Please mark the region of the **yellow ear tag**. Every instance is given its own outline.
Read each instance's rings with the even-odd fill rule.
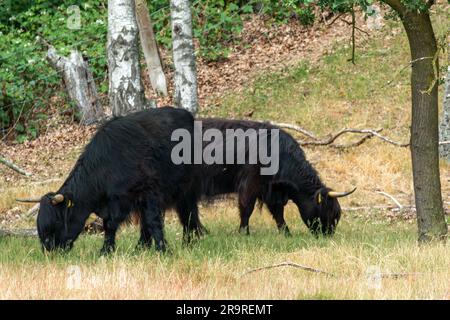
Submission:
[[[319,205],[322,201],[322,197],[320,193],[319,192],[317,202]]]
[[[70,200],[68,200],[67,207],[68,208],[70,208],[74,206],[73,202]]]

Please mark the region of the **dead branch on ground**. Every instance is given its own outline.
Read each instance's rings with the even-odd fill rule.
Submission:
[[[241,277],[246,275],[252,273],[260,271],[265,270],[282,267],[292,267],[304,270],[309,272],[321,274],[333,277],[337,277],[338,275],[331,273],[315,268],[307,266],[301,265],[297,263],[286,261],[288,262],[283,262],[276,264],[262,267],[253,269],[250,270],[241,275]],[[422,275],[425,273],[383,273],[379,272],[381,273],[377,273],[370,275],[373,277],[397,279],[414,276],[418,275]],[[344,273],[341,277],[348,277]]]
[[[410,143],[404,143],[395,141],[390,138],[380,134],[383,129],[382,128],[376,129],[366,129],[344,128],[337,132],[333,134],[329,134],[327,138],[319,138],[313,133],[297,125],[286,123],[280,123],[272,121],[259,121],[261,122],[265,122],[280,128],[293,130],[302,134],[312,140],[306,141],[299,141],[299,144],[303,146],[331,146],[340,149],[354,147],[358,146],[362,144],[371,138],[375,137],[385,142],[396,146],[403,147],[408,147]],[[364,136],[355,142],[348,144],[333,144],[338,138],[345,134],[350,134],[364,134]],[[445,141],[440,143],[441,144],[450,142]]]
[[[304,141],[299,143],[304,146],[313,145],[323,146],[324,145],[330,145],[338,138],[344,134],[348,133],[365,134],[361,141],[356,142],[356,145],[360,145],[365,141],[370,138],[375,137],[383,141],[396,146],[403,147],[408,147],[410,143],[403,143],[395,141],[387,137],[380,134],[382,129],[361,129],[345,128],[332,135],[327,139],[316,141]],[[343,147],[338,145],[337,147]]]
[[[20,174],[27,176],[31,176],[32,174],[22,169],[16,165],[12,162],[8,160],[1,156],[0,157],[0,163],[1,163],[13,170],[19,173]]]
[[[318,140],[318,139],[314,134],[303,128],[299,126],[293,124],[285,123],[280,123],[272,121],[259,121],[262,122],[268,123],[275,126],[276,126],[280,128],[290,129],[298,132],[314,140]]]
[[[31,208],[30,208],[26,214],[27,217],[33,216],[37,214],[39,212],[40,204],[41,203],[37,203]]]
[[[383,195],[387,197],[395,203],[399,209],[403,209],[404,207],[396,198],[386,192],[380,191],[376,191],[376,193]]]
[[[264,270],[282,267],[292,267],[301,269],[310,272],[323,274],[334,277],[334,275],[330,273],[314,268],[307,266],[302,265],[292,262],[281,262],[283,263],[273,264],[275,265],[266,266],[254,269],[252,269],[244,273],[242,276],[255,272],[259,271]]]
[[[15,200],[18,202],[31,203],[35,203],[40,202],[40,198],[41,200],[40,196],[39,198],[16,198]]]
[[[6,229],[0,229],[0,237],[12,236],[31,237],[36,237],[37,235],[37,230],[35,229],[16,229],[12,230]]]

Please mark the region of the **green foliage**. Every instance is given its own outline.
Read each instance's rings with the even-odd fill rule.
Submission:
[[[335,12],[346,12],[350,10],[354,6],[358,6],[362,8],[366,12],[370,13],[370,7],[376,0],[317,0],[317,4],[321,7],[330,9]],[[407,8],[412,11],[418,10],[423,12],[428,10],[427,3],[425,0],[400,0],[405,6]],[[380,0],[377,2],[384,2],[386,1]]]
[[[104,79],[106,70],[105,44],[106,40],[106,0],[75,1],[69,0],[38,0],[33,2],[25,1],[8,1],[4,9],[0,11],[0,92],[0,135],[12,132],[18,142],[22,142],[28,138],[35,138],[39,130],[40,114],[44,113],[48,106],[49,98],[53,96],[61,81],[56,71],[51,68],[46,60],[47,42],[54,46],[61,55],[68,55],[71,49],[76,49],[82,52],[88,59],[96,79]],[[72,29],[68,28],[67,22],[73,13],[68,8],[73,5],[79,5],[81,17],[81,25],[79,29]]]
[[[261,1],[258,1],[259,11],[274,18],[277,22],[284,23],[288,22],[290,19],[294,18],[298,19],[301,24],[306,25],[310,25],[314,22],[315,16],[313,10],[313,4],[314,0],[290,0],[284,1],[265,0]]]
[[[222,0],[216,0],[204,1],[194,0],[192,4],[193,28],[194,37],[198,39],[200,46],[198,54],[202,57],[210,61],[226,58],[228,54],[227,44],[235,39],[237,35],[241,32],[243,25],[243,19],[247,14],[260,13],[273,18],[276,22],[285,23],[292,18],[297,18],[299,22],[305,25],[311,25],[314,21],[314,15],[311,4],[314,0],[291,0],[287,1],[269,0],[226,1]],[[155,0],[149,2],[149,9],[158,41],[169,49],[171,46],[170,15],[170,0]]]
[[[100,92],[107,93],[106,73],[107,69],[105,49],[107,20],[107,0],[37,0],[33,1],[23,0],[4,0],[0,9],[0,99],[0,136],[11,132],[18,142],[37,136],[39,129],[39,115],[44,113],[49,107],[48,102],[57,92],[61,92],[61,80],[56,71],[51,68],[46,60],[47,43],[53,45],[61,55],[68,55],[72,49],[78,49],[88,60]],[[297,19],[301,24],[310,25],[314,20],[314,14],[312,10],[312,0],[290,0],[286,1],[270,0],[212,0],[206,1],[192,0],[193,32],[200,45],[198,55],[207,60],[218,60],[228,57],[228,44],[236,39],[243,26],[243,20],[249,14],[256,13],[268,16],[278,23],[285,23],[291,19]],[[171,49],[170,0],[151,0],[148,4],[158,42],[163,46]],[[68,28],[68,22],[74,14],[70,7],[75,5],[79,8],[81,19],[80,28]]]

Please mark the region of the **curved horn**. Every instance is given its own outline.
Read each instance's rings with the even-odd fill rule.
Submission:
[[[344,197],[349,195],[353,193],[357,189],[356,187],[350,191],[344,192],[329,191],[328,194],[329,197],[336,198]]]
[[[52,199],[51,201],[53,205],[55,205],[64,201],[64,196],[61,194],[56,194]]]
[[[38,198],[18,198],[14,199],[18,202],[20,202],[31,203],[40,202],[41,198],[40,197]]]

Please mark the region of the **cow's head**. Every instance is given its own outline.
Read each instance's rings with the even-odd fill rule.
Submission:
[[[341,209],[338,198],[347,196],[354,192],[356,188],[350,191],[344,192],[337,192],[325,187],[323,187],[314,192],[312,195],[304,196],[294,202],[296,202],[300,210],[300,214],[302,219],[312,233],[316,235],[320,233],[324,235],[333,235],[341,216]]]
[[[79,214],[84,210],[77,210],[77,204],[72,201],[68,195],[49,193],[41,198],[39,211],[37,219],[37,227],[38,233],[43,249],[48,251],[52,251],[56,249],[71,250],[73,243],[82,231],[87,216]]]

